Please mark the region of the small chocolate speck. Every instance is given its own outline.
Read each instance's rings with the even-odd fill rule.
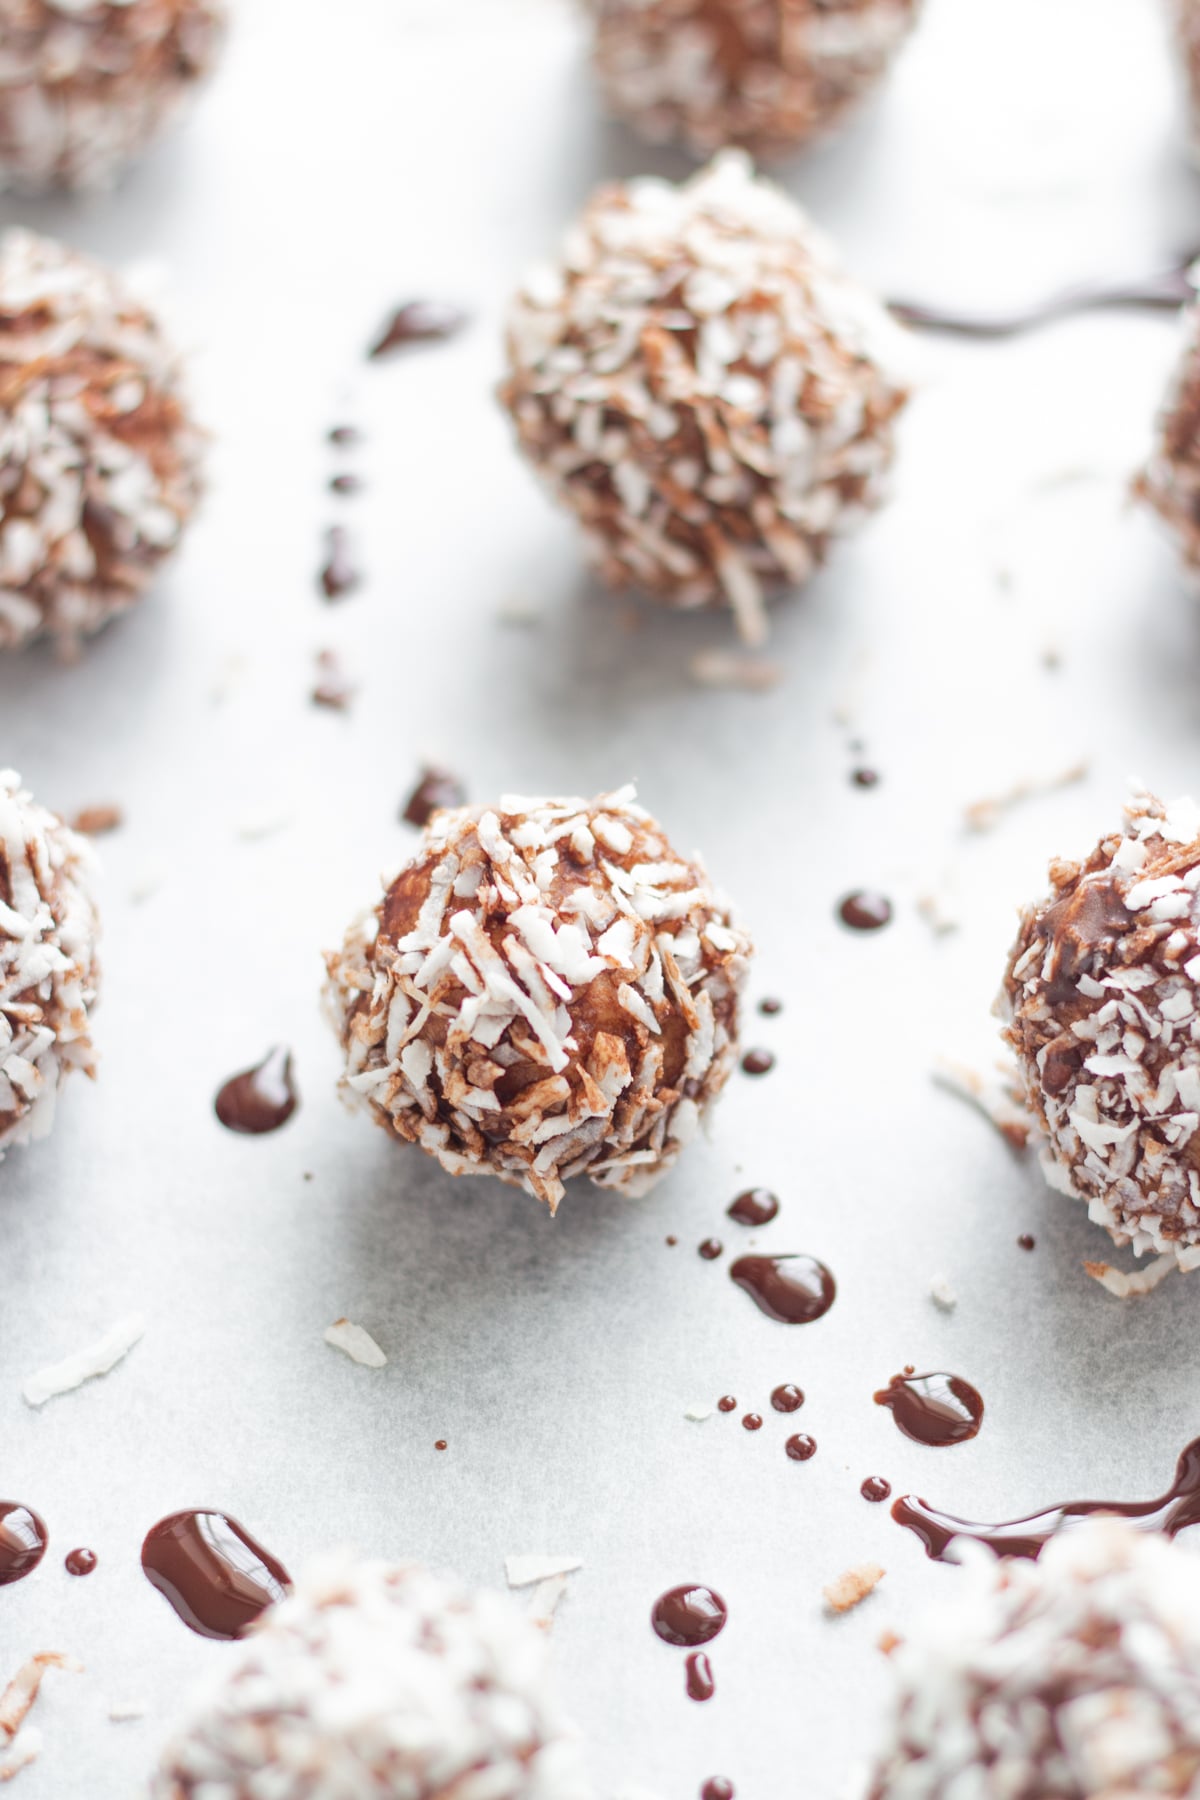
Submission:
[[[422,772],[417,784],[407,799],[401,815],[404,821],[420,828],[426,825],[437,810],[464,805],[466,798],[465,788],[456,775],[442,768],[426,767]]]
[[[349,447],[357,445],[362,441],[362,435],[357,427],[350,425],[338,425],[330,429],[327,435],[329,442],[339,447]]]
[[[411,344],[445,340],[459,333],[469,322],[469,315],[453,304],[434,300],[414,300],[399,307],[385,324],[367,353],[370,359],[379,360]]]
[[[758,1010],[763,1016],[776,1016],[783,1012],[783,1003],[780,998],[769,996],[762,999],[759,1003]]]
[[[342,526],[332,526],[326,534],[326,560],[320,572],[319,584],[326,599],[332,601],[342,598],[360,585],[361,577],[351,558],[348,535]]]
[[[807,1461],[815,1455],[817,1448],[816,1442],[811,1436],[801,1433],[788,1438],[785,1447],[786,1454],[790,1459],[800,1461]]]
[[[729,1413],[736,1410],[737,1402],[736,1397],[729,1395],[724,1395],[717,1402],[718,1410],[724,1413]]]
[[[761,1429],[763,1422],[761,1415],[754,1412],[748,1412],[741,1420],[744,1429],[750,1432],[755,1432]]]
[[[356,690],[354,684],[349,680],[334,651],[326,649],[319,652],[316,659],[317,667],[317,679],[311,693],[312,704],[333,710],[347,710]]]
[[[889,1498],[892,1492],[890,1484],[885,1478],[878,1476],[869,1476],[862,1482],[860,1491],[864,1499],[872,1503],[881,1503]]]
[[[853,785],[861,789],[869,789],[878,785],[881,779],[878,771],[870,767],[860,766],[853,770],[850,778]]]
[[[124,823],[124,814],[119,806],[113,804],[89,806],[79,811],[71,822],[71,828],[84,835],[99,835],[119,828]]]
[[[674,1235],[669,1235],[665,1238],[665,1242],[668,1247],[676,1247],[678,1243],[678,1238]]]
[[[698,1253],[704,1260],[709,1261],[717,1259],[723,1252],[724,1247],[720,1240],[711,1237],[701,1242],[698,1248]]]
[[[1036,1244],[1036,1240],[1032,1234],[1025,1233],[1020,1235],[1017,1240],[1018,1246],[1023,1250],[1029,1252],[1034,1251]]]
[[[445,1451],[448,1447],[447,1440],[443,1439],[435,1440],[435,1450],[440,1452]]]
[[[328,484],[331,491],[342,496],[352,495],[361,491],[364,485],[362,478],[357,474],[345,472],[332,476]]]
[[[752,1076],[761,1076],[771,1071],[775,1065],[775,1056],[773,1052],[760,1048],[752,1048],[745,1053],[741,1062],[743,1072]]]
[[[843,898],[838,907],[838,916],[848,928],[858,931],[875,931],[887,925],[892,920],[892,907],[890,901],[882,894],[868,890],[856,890]]]

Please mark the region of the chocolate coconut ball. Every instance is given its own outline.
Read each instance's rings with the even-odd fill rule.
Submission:
[[[1083,862],[1057,860],[1050,868],[1051,891],[1044,900],[1024,911],[998,1003],[1033,1120],[1044,1135],[1043,1165],[1052,1186],[1087,1202],[1090,1217],[1138,1254],[1171,1252],[1184,1270],[1200,1263],[1200,809],[1186,798],[1167,804],[1142,793],[1126,809],[1124,830],[1106,836]]]
[[[98,919],[90,888],[92,868],[90,848],[56,816],[37,804],[12,770],[0,770],[0,1158],[8,1146],[44,1137],[52,1128],[58,1091],[71,1069],[95,1073],[89,1014],[96,1001],[99,973],[96,952]]]
[[[1190,112],[1189,122],[1191,150],[1194,159],[1200,157],[1200,0],[1172,0],[1176,40]]]
[[[328,956],[328,1007],[346,1052],[345,1094],[401,1139],[417,1144],[453,1174],[493,1174],[556,1208],[568,1178],[585,1173],[598,1185],[641,1196],[671,1166],[728,1078],[736,1055],[739,1005],[751,944],[697,862],[680,858],[629,788],[592,800],[503,798],[497,807],[472,806],[434,813],[414,858],[389,886],[379,907],[351,931],[342,951]]]
[[[730,151],[682,186],[646,179],[600,189],[569,233],[558,265],[531,273],[512,304],[508,322],[509,374],[500,392],[525,453],[557,499],[579,516],[588,553],[603,579],[615,588],[631,584],[673,608],[730,605],[746,640],[759,642],[765,633],[764,592],[807,580],[832,542],[880,502],[893,453],[893,422],[908,396],[884,365],[900,335],[874,299],[842,273],[824,238],[781,190],[756,178],[744,155]]]
[[[575,1745],[547,1692],[543,1637],[500,1593],[471,1593],[416,1566],[352,1561],[344,1556],[308,1570],[289,1597],[270,1610],[167,1746],[151,1789],[153,1800],[364,1800],[367,1795],[408,1800],[586,1800]]]
[[[702,156],[728,145],[741,145],[762,159],[783,155],[835,126],[880,81],[915,21],[916,0],[589,0],[595,20],[594,64],[608,107],[651,142],[680,141]]]
[[[1158,1537],[1140,1535],[1118,1519],[1088,1521],[1051,1541],[1037,1563],[981,1557],[955,1577],[954,1588],[891,1655],[899,1686],[870,1790],[871,1800],[1132,1800],[1137,1796],[1195,1796],[1200,1782],[1200,1563]]]
[[[126,163],[139,154],[211,66],[221,33],[224,7],[215,0],[0,0],[0,186],[34,191],[49,188],[96,189],[110,186]]]
[[[108,270],[56,243],[18,229],[0,238],[0,651],[17,649],[44,635],[53,639],[61,655],[73,655],[81,641],[141,598],[161,563],[175,550],[198,499],[201,442],[182,395],[179,362],[154,318]]]
[[[1200,578],[1200,301],[1194,301],[1184,310],[1182,347],[1156,422],[1155,440],[1148,462],[1134,480],[1134,492],[1158,513],[1176,538],[1185,564],[1194,577]],[[1197,50],[1200,57],[1200,23],[1197,25]]]

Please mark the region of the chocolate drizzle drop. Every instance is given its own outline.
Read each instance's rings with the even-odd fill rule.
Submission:
[[[720,1240],[712,1237],[702,1241],[698,1248],[698,1253],[703,1260],[712,1261],[720,1257],[723,1252],[724,1247]]]
[[[775,1055],[771,1051],[761,1048],[752,1048],[743,1055],[741,1065],[742,1071],[751,1076],[761,1076],[771,1071],[775,1065]]]
[[[758,1007],[760,1014],[767,1016],[777,1016],[783,1012],[783,1001],[771,995],[760,1000]]]
[[[462,783],[454,774],[442,768],[427,767],[422,770],[420,778],[407,800],[401,815],[404,821],[421,828],[427,825],[435,812],[442,809],[458,807],[466,802],[466,793]]]
[[[773,1409],[780,1413],[789,1414],[798,1410],[804,1403],[805,1395],[799,1387],[789,1382],[778,1386],[773,1390],[770,1398]]]
[[[925,1446],[944,1447],[969,1440],[978,1435],[985,1405],[978,1391],[961,1377],[939,1371],[920,1375],[910,1372],[894,1376],[886,1387],[874,1394],[876,1404],[889,1408],[901,1433]]]
[[[709,1658],[703,1651],[693,1651],[686,1657],[686,1691],[689,1698],[697,1702],[705,1702],[711,1699],[715,1691],[715,1683]]]
[[[843,898],[838,907],[838,916],[848,928],[858,931],[874,931],[885,927],[892,919],[892,906],[886,896],[869,890],[856,890]]]
[[[292,1584],[286,1569],[238,1523],[216,1510],[187,1510],[170,1515],[153,1527],[144,1540],[141,1555],[142,1568],[151,1584],[168,1599],[181,1620],[200,1636],[225,1640],[239,1639],[268,1607],[283,1598]]]
[[[19,1502],[0,1502],[0,1586],[13,1584],[33,1572],[44,1556],[48,1541],[47,1528],[38,1514]]]
[[[748,1255],[740,1257],[732,1264],[729,1272],[732,1280],[752,1297],[762,1312],[780,1323],[799,1324],[813,1322],[828,1312],[836,1296],[835,1279],[827,1267],[815,1258],[805,1255],[791,1254],[778,1256]]]
[[[1052,1004],[1063,1004],[1074,997],[1080,977],[1089,972],[1097,954],[1109,951],[1117,939],[1133,928],[1133,919],[1122,900],[1110,870],[1081,879],[1076,886],[1046,910],[1036,925],[1038,936],[1049,941],[1049,973],[1043,991]],[[1060,1083],[1064,1087],[1071,1077],[1068,1069]]]
[[[731,1395],[724,1395],[717,1402],[718,1410],[724,1413],[729,1413],[736,1410],[737,1402],[736,1397]]]
[[[379,360],[402,348],[415,343],[445,340],[459,333],[469,321],[466,313],[452,304],[434,300],[414,300],[399,307],[386,323],[368,352],[369,359]]]
[[[893,315],[909,326],[979,338],[1000,338],[1022,333],[1064,316],[1086,310],[1126,308],[1177,309],[1193,297],[1194,289],[1186,274],[1197,253],[1194,249],[1186,258],[1154,274],[1131,281],[1076,283],[1033,304],[994,314],[963,314],[918,302],[899,300],[888,302]]]
[[[1025,1233],[1018,1236],[1017,1241],[1018,1247],[1027,1252],[1032,1252],[1036,1246],[1036,1240],[1032,1234]]]
[[[361,577],[350,555],[349,536],[342,526],[329,527],[326,536],[326,559],[318,577],[325,599],[332,601],[342,598],[359,586]]]
[[[706,1781],[700,1791],[700,1800],[734,1800],[735,1790],[733,1783],[727,1778],[718,1776],[710,1778]]]
[[[83,1577],[93,1572],[97,1565],[97,1556],[90,1548],[80,1547],[70,1551],[64,1559],[64,1567],[69,1574],[76,1577]]]
[[[1171,1538],[1200,1521],[1200,1437],[1187,1444],[1179,1457],[1173,1483],[1163,1496],[1146,1502],[1127,1502],[1107,1500],[1066,1502],[1022,1518],[998,1522],[974,1522],[936,1511],[926,1501],[907,1494],[893,1504],[891,1516],[918,1536],[931,1560],[949,1560],[947,1552],[956,1539],[963,1538],[987,1545],[996,1555],[1035,1559],[1052,1536],[1097,1513],[1116,1514],[1130,1521],[1139,1531],[1159,1531]]]
[[[233,1132],[256,1135],[271,1132],[283,1126],[296,1110],[299,1098],[293,1079],[291,1054],[285,1047],[275,1046],[261,1063],[229,1079],[220,1089],[214,1101],[214,1108],[221,1123]]]
[[[800,1433],[792,1436],[786,1441],[785,1450],[788,1457],[793,1460],[802,1461],[807,1461],[815,1455],[817,1448],[817,1442],[808,1434]]]
[[[877,1476],[868,1476],[861,1484],[860,1492],[865,1499],[873,1503],[881,1503],[890,1497],[892,1491],[890,1484],[885,1478]]]
[[[854,786],[864,789],[872,788],[878,785],[880,778],[879,773],[873,768],[862,766],[853,769],[850,780]]]
[[[651,1624],[656,1634],[665,1642],[678,1647],[693,1649],[710,1642],[723,1629],[727,1619],[727,1607],[720,1595],[703,1585],[682,1585],[667,1591],[656,1600],[651,1611]]]
[[[763,1188],[755,1188],[739,1193],[727,1209],[727,1216],[744,1227],[761,1227],[773,1221],[778,1214],[780,1206],[777,1196]]]
[[[742,1422],[744,1429],[750,1432],[756,1432],[762,1428],[763,1421],[761,1415],[755,1412],[749,1412],[743,1416]]]

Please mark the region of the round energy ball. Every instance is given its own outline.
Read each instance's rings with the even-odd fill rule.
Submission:
[[[1200,301],[1193,301],[1184,310],[1180,353],[1156,421],[1155,441],[1147,462],[1134,481],[1134,493],[1156,511],[1175,537],[1185,564],[1193,577],[1200,580]],[[1197,58],[1200,65],[1200,8],[1197,12]]]
[[[870,1788],[871,1800],[1101,1800],[1133,1800],[1133,1796],[1193,1796],[1200,1778],[1200,1563],[1184,1551],[1111,1517],[1080,1524],[1049,1542],[1039,1561],[994,1560],[985,1552],[955,1577],[953,1593],[916,1626],[892,1656],[898,1687]]]
[[[680,141],[703,156],[727,145],[739,145],[763,159],[784,155],[837,125],[883,76],[915,21],[916,0],[589,0],[595,20],[594,65],[608,107],[651,142]]]
[[[72,1069],[95,1073],[89,1014],[96,1001],[99,973],[96,952],[98,920],[90,889],[92,866],[90,847],[53,814],[35,803],[13,770],[0,770],[0,1158],[8,1146],[44,1137],[52,1127],[59,1087]]]
[[[503,1594],[467,1591],[416,1566],[353,1561],[341,1556],[307,1570],[290,1596],[269,1611],[207,1693],[200,1696],[162,1756],[151,1800],[339,1800],[358,1800],[367,1794],[433,1800],[477,1794],[491,1800],[586,1800],[574,1742],[546,1690],[545,1638]]]
[[[1043,1166],[1052,1186],[1087,1202],[1090,1217],[1135,1252],[1171,1253],[1183,1270],[1200,1265],[1200,821],[1200,809],[1186,798],[1166,804],[1140,793],[1126,809],[1124,830],[1106,836],[1083,862],[1059,860],[1050,865],[1050,895],[1024,911],[998,1002],[1031,1114],[1044,1137]]]
[[[873,297],[842,273],[829,244],[779,188],[758,179],[741,152],[727,152],[681,187],[651,178],[602,188],[565,239],[560,264],[531,272],[511,305],[507,334],[509,373],[500,391],[524,452],[557,499],[578,515],[590,559],[614,588],[631,584],[674,608],[731,605],[744,638],[757,643],[765,635],[764,592],[805,581],[832,542],[879,503],[893,454],[893,421],[908,399],[906,389],[885,367],[900,335]]]
[[[140,599],[161,563],[175,550],[199,497],[201,439],[182,396],[179,362],[154,317],[103,267],[52,241],[15,229],[0,239],[0,651],[13,650],[48,635],[63,656],[75,655],[82,639]]]
[[[327,957],[329,1011],[347,1054],[343,1091],[398,1137],[419,1145],[453,1174],[493,1174],[556,1208],[569,1178],[585,1172],[597,1185],[640,1196],[671,1166],[731,1073],[737,1046],[739,1001],[752,947],[700,865],[678,855],[628,788],[593,800],[504,797],[496,807],[470,806],[434,813],[414,858],[390,884],[379,906],[352,930],[342,950]]]
[[[0,0],[0,186],[35,191],[48,188],[101,189],[110,186],[126,163],[140,152],[213,63],[225,11],[219,0]]]

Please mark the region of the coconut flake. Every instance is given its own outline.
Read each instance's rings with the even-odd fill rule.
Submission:
[[[505,1557],[505,1569],[508,1586],[515,1589],[535,1585],[559,1576],[566,1576],[582,1568],[582,1559],[565,1556],[526,1554],[516,1554]]]
[[[388,1359],[378,1344],[365,1329],[342,1316],[323,1332],[323,1340],[361,1366],[378,1369],[386,1366]]]
[[[1143,1297],[1153,1291],[1178,1265],[1174,1254],[1168,1252],[1157,1257],[1145,1267],[1132,1272],[1126,1272],[1106,1263],[1085,1260],[1083,1266],[1087,1274],[1109,1292],[1119,1298]]]
[[[822,1592],[829,1610],[837,1614],[842,1614],[856,1607],[872,1593],[886,1573],[883,1567],[873,1562],[865,1562],[848,1570],[824,1587]]]
[[[44,1367],[26,1380],[21,1392],[29,1406],[40,1407],[51,1398],[74,1390],[90,1380],[107,1374],[124,1358],[144,1334],[146,1327],[145,1317],[138,1312],[121,1319],[97,1341],[57,1363]]]

